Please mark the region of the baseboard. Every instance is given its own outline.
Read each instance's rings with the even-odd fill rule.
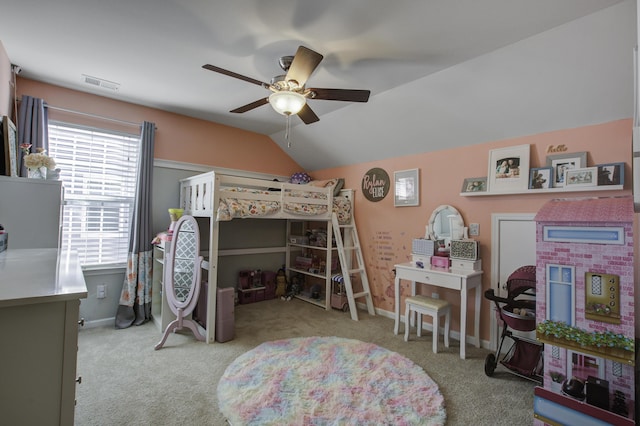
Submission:
[[[395,317],[395,313],[377,308],[375,308],[376,315],[384,316],[393,320]],[[491,347],[490,341],[480,339],[480,346],[485,349],[492,350],[496,350]],[[459,341],[460,341],[460,332],[451,330],[450,337]],[[467,336],[466,343],[475,346],[476,342],[475,338]],[[357,307],[361,310],[367,311],[367,307],[365,303],[356,303]],[[423,324],[423,329],[427,330],[432,331],[432,325],[428,323]],[[404,317],[402,314],[400,318],[401,323],[404,323]],[[440,332],[444,332],[443,328]],[[389,330],[392,332],[394,330]]]
[[[115,317],[110,317],[112,318],[106,318],[97,320],[89,321],[85,321],[84,324],[83,328],[87,329],[91,328],[102,327],[110,326],[115,328]]]

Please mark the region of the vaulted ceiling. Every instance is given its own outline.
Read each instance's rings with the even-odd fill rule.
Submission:
[[[224,124],[268,135],[307,170],[315,170],[595,123],[633,115],[633,48],[636,43],[636,2],[632,0],[396,0],[247,0],[243,1],[145,0],[114,2],[96,0],[4,1],[0,18],[0,38],[12,62],[20,66],[24,77]],[[229,111],[270,94],[259,86],[201,68],[208,63],[264,82],[281,73],[277,58],[294,54],[300,44],[325,55],[307,84],[314,87],[372,90],[368,104],[310,99],[309,104],[321,121],[306,126],[295,116],[289,141],[284,139],[285,118],[266,105],[238,115]],[[115,91],[86,84],[84,75],[119,84]]]

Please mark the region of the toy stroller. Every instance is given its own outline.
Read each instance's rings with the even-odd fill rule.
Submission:
[[[491,377],[496,369],[501,353],[503,345],[507,336],[513,343],[499,362],[516,375],[541,384],[543,378],[542,371],[543,365],[542,361],[543,345],[539,342],[514,335],[510,329],[526,332],[532,331],[536,329],[535,302],[536,266],[529,265],[518,268],[510,275],[506,283],[507,293],[507,298],[496,296],[493,289],[487,290],[484,297],[493,301],[503,323],[503,328],[499,344],[496,353],[487,355],[485,362],[485,374]]]
[[[340,274],[336,274],[332,276],[332,283],[331,306],[332,308],[339,309],[343,311],[343,312],[347,312],[349,309],[345,286],[344,285],[344,277]]]

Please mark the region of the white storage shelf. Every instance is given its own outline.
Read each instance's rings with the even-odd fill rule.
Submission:
[[[153,254],[154,258],[152,288],[152,318],[157,327],[160,332],[164,331],[169,323],[176,318],[171,312],[164,294],[163,281],[164,259],[165,249],[167,249],[170,242],[163,241],[159,244],[154,246]]]
[[[288,234],[287,238],[288,260],[287,258],[288,269],[290,273],[289,278],[291,281],[291,273],[296,273],[317,279],[318,283],[324,280],[324,287],[319,299],[314,299],[304,294],[299,294],[294,297],[299,299],[326,309],[330,309],[331,279],[333,272],[330,264],[325,264],[325,271],[317,273],[295,267],[295,253],[307,251],[318,251],[326,262],[327,254],[331,250],[331,257],[338,256],[337,249],[332,243],[333,234],[331,222],[324,223],[323,226],[326,230],[327,234],[327,242],[328,246],[319,246],[307,244],[303,244],[291,242],[293,237],[291,227],[293,222],[302,225],[303,234],[308,228],[309,223],[319,223],[316,221],[290,220],[288,224]],[[312,284],[307,281],[305,285],[305,290],[309,288]]]

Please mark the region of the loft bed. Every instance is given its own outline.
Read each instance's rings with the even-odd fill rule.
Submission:
[[[205,333],[207,343],[212,343],[215,339],[215,331],[218,257],[226,251],[219,249],[219,223],[240,218],[269,219],[289,219],[327,222],[329,236],[331,232],[331,222],[334,212],[341,224],[349,224],[353,216],[353,190],[341,188],[337,179],[321,181],[312,181],[303,185],[272,180],[243,177],[223,174],[212,171],[180,180],[180,206],[186,215],[209,219],[208,252],[202,267],[208,271],[208,304]],[[281,247],[243,251],[233,250],[234,254],[242,254],[276,252],[285,252],[286,248]],[[328,252],[330,257],[331,238],[328,238]]]

